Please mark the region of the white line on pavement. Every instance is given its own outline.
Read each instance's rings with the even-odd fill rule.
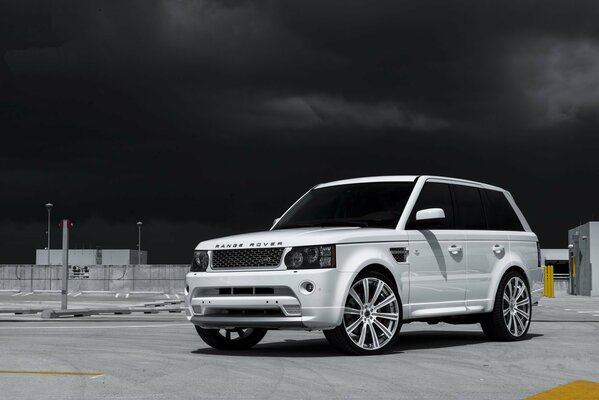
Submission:
[[[157,328],[179,326],[191,326],[191,323],[178,323],[174,324],[170,324],[148,325],[120,325],[98,326],[45,326],[41,325],[35,326],[13,326],[9,327],[5,326],[1,326],[0,330],[21,329],[107,329],[130,328]]]

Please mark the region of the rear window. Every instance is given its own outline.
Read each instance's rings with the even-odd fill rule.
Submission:
[[[492,230],[525,231],[518,217],[513,208],[507,199],[504,193],[496,190],[484,189],[486,190],[482,190],[484,207],[487,220],[488,229]]]

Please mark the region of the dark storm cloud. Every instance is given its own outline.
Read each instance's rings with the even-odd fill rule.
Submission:
[[[11,2],[0,3],[0,120],[3,142],[0,146],[1,236],[11,238],[2,261],[30,260],[31,248],[43,246],[45,201],[57,203],[56,215],[69,215],[79,221],[81,244],[129,247],[129,227],[142,217],[152,261],[187,261],[187,250],[202,238],[246,230],[263,229],[301,193],[320,181],[373,174],[431,173],[477,179],[504,186],[512,191],[547,246],[564,246],[565,229],[594,216],[596,199],[592,191],[572,199],[563,187],[582,187],[599,177],[599,170],[592,161],[598,147],[599,95],[599,7],[595,2],[447,2],[443,1],[313,2],[218,2],[214,1],[108,2]]]

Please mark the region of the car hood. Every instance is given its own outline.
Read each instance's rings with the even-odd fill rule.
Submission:
[[[288,247],[310,245],[339,244],[349,243],[395,241],[407,241],[407,234],[403,231],[391,229],[356,227],[328,227],[324,228],[307,228],[285,229],[248,233],[218,238],[201,242],[195,249],[200,250],[231,249],[237,248]]]

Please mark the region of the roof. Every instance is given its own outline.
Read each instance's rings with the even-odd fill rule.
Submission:
[[[426,175],[419,176],[417,175],[392,175],[388,176],[383,176],[365,177],[341,180],[324,183],[315,186],[315,188],[319,188],[333,186],[359,183],[382,182],[415,182],[418,178],[427,179],[439,179],[452,181],[458,183],[464,183],[491,189],[505,191],[504,189],[491,185],[485,183],[462,179],[449,177]]]

